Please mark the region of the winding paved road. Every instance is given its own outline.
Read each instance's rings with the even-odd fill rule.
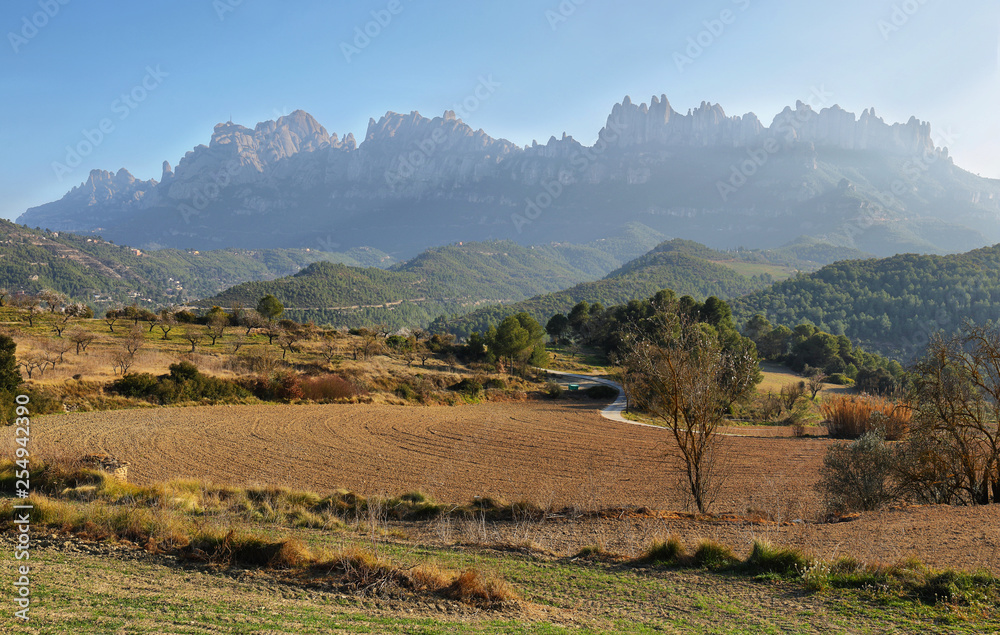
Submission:
[[[623,387],[617,382],[599,377],[582,375],[546,369],[541,369],[548,374],[563,377],[598,383],[613,387],[618,391],[618,396],[614,401],[600,412],[601,416],[607,419],[618,422],[641,426],[657,428],[663,428],[660,426],[656,426],[637,422],[626,419],[622,416],[622,412],[626,410],[627,402]]]

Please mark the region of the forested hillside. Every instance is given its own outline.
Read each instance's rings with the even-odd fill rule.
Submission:
[[[385,254],[374,250],[357,249],[348,254],[330,253],[306,249],[219,250],[207,251],[169,249],[152,251],[144,251],[114,244],[97,237],[86,237],[28,228],[0,220],[0,286],[13,291],[35,292],[47,287],[97,307],[121,303],[156,305],[181,303],[215,293],[234,284],[253,279],[272,279],[293,273],[314,262],[332,260],[354,265],[382,263],[386,266],[392,263]]]
[[[536,294],[563,289],[607,271],[606,267],[617,262],[604,251],[590,246],[554,245],[524,248],[510,241],[463,243],[428,250],[411,260],[386,270],[351,267],[326,263],[316,263],[293,276],[273,281],[241,284],[203,302],[207,305],[229,306],[237,302],[252,306],[260,297],[271,293],[284,304],[289,315],[296,319],[351,326],[383,322],[393,327],[426,325],[437,315],[466,312],[480,306],[515,302]]]
[[[600,303],[606,306],[626,303],[634,298],[651,296],[663,289],[671,289],[679,296],[690,295],[700,300],[713,296],[728,298],[739,296],[770,285],[773,279],[768,275],[743,276],[730,267],[691,254],[688,250],[705,255],[718,255],[714,251],[697,244],[686,241],[670,241],[613,272],[601,280],[580,284],[558,292],[541,295],[511,305],[484,308],[448,321],[448,330],[464,337],[474,331],[484,332],[508,315],[524,311],[543,323],[554,314],[567,312],[579,302]]]
[[[967,319],[979,323],[1000,318],[1000,245],[960,254],[942,256],[905,254],[883,259],[840,262],[825,267],[814,273],[800,275],[732,302],[734,313],[742,323],[758,312],[776,325],[795,326],[806,321],[836,335],[842,334],[872,350],[907,360],[922,350],[930,335],[938,331],[953,332]]]

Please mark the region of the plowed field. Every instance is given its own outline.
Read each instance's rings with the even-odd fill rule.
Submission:
[[[466,503],[475,496],[493,496],[509,501],[528,500],[543,505],[573,505],[584,509],[630,506],[677,509],[683,506],[676,484],[681,475],[678,462],[669,452],[667,430],[610,422],[600,417],[594,405],[537,402],[456,407],[378,406],[374,405],[236,406],[142,409],[38,417],[31,428],[35,452],[105,453],[130,462],[129,481],[140,483],[187,477],[240,485],[278,485],[324,492],[341,487],[368,494],[398,494],[417,489],[442,502]],[[727,437],[723,441],[732,468],[714,510],[745,513],[749,507],[772,513],[781,508],[811,506],[815,498],[811,490],[827,440],[767,437],[769,429],[759,437]]]

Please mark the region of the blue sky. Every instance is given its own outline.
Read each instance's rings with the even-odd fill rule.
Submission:
[[[945,134],[956,163],[984,176],[1000,177],[1000,115],[1000,7],[994,0],[843,0],[837,3],[794,0],[715,0],[693,3],[670,0],[515,0],[487,3],[404,0],[347,1],[177,0],[167,3],[66,0],[5,0],[0,7],[0,116],[0,157],[0,216],[14,218],[28,207],[56,199],[85,179],[90,169],[127,169],[140,178],[159,178],[163,159],[175,165],[187,150],[209,140],[214,124],[228,119],[249,126],[300,108],[312,113],[329,131],[363,138],[369,117],[377,118],[388,110],[436,116],[472,95],[483,77],[496,88],[464,117],[471,126],[524,145],[566,132],[585,142],[593,141],[615,102],[627,94],[637,102],[665,92],[674,108],[682,113],[704,101],[721,103],[728,114],[757,113],[765,123],[797,99],[824,106],[836,103],[858,114],[869,105],[890,122],[917,116]],[[66,149],[88,139],[97,141],[76,166],[69,167]],[[358,29],[375,36],[356,40]]]

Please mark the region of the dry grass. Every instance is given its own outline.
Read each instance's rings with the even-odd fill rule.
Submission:
[[[831,437],[855,439],[872,430],[881,429],[888,440],[895,440],[901,438],[908,428],[912,415],[912,409],[906,404],[892,402],[881,398],[867,395],[836,396],[822,403],[822,410],[825,417],[828,433]]]
[[[477,569],[470,569],[458,575],[444,591],[445,595],[457,600],[472,604],[496,605],[515,601],[519,598],[504,581],[486,576]]]

